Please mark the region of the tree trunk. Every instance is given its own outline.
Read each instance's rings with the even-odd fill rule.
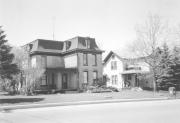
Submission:
[[[155,72],[153,70],[153,88],[154,94],[156,91],[156,81]]]

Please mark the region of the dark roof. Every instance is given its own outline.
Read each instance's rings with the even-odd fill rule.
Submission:
[[[65,41],[56,41],[52,40],[38,39],[27,44],[23,46],[26,49],[32,54],[43,52],[46,53],[54,53],[59,54],[59,53],[63,54],[67,53],[72,52],[75,50],[79,50],[91,52],[94,52],[101,53],[105,51],[100,50],[97,45],[94,38],[85,37],[81,37],[79,36]],[[89,46],[87,49],[87,45]]]
[[[110,51],[108,55],[107,55],[103,61],[104,61],[104,65],[106,63],[113,54],[122,61],[126,62],[127,63],[132,63],[142,61],[146,58],[142,57],[136,58],[123,58],[118,55],[118,54],[113,51]]]
[[[42,39],[38,39],[38,46],[43,48],[44,49],[48,49],[61,50],[63,49],[63,42],[59,41],[47,40]]]
[[[72,51],[70,50],[77,49],[85,49],[99,51],[103,52],[103,51],[99,49],[94,38],[86,37],[82,37],[79,36],[75,37],[71,39],[69,39],[65,41],[64,42],[63,52]],[[89,46],[87,49],[87,45]]]
[[[125,60],[126,59],[119,56],[119,55],[112,51],[110,51],[103,61],[104,61],[105,64],[113,54],[118,58],[121,60]]]

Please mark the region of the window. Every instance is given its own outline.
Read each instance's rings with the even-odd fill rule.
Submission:
[[[41,78],[41,84],[42,86],[45,85],[43,86],[47,85],[47,75],[44,74]]]
[[[86,44],[86,48],[90,48],[90,40],[85,40]]]
[[[24,60],[23,62],[22,60],[22,67],[23,69],[27,69],[28,67],[28,60]]]
[[[85,54],[84,52],[83,57],[83,65],[86,66],[88,65],[88,54]]]
[[[27,51],[30,52],[33,46],[33,44],[29,44],[27,48]]]
[[[115,76],[115,82],[116,86],[118,82],[118,78],[116,74]]]
[[[67,41],[65,42],[66,46],[66,50],[68,50],[70,48],[71,44],[71,42],[69,41]]]
[[[47,64],[47,59],[45,55],[44,54],[41,58],[41,61],[42,67],[46,68]]]
[[[94,54],[92,55],[93,61],[93,66],[97,66],[97,58],[96,54]]]
[[[111,76],[112,82],[112,86],[114,83],[114,75]]]
[[[112,61],[111,64],[111,70],[117,70],[117,62],[116,61]]]
[[[32,57],[31,60],[31,67],[35,68],[36,66],[36,57]]]
[[[117,85],[118,81],[118,79],[117,75],[112,75],[111,79],[112,77],[112,83],[113,85]]]
[[[83,74],[83,81],[84,83],[88,83],[88,71],[84,71]]]
[[[127,76],[128,81],[129,80],[131,80],[131,75],[129,73]]]
[[[97,76],[97,71],[93,71],[93,82],[97,81],[98,75]]]

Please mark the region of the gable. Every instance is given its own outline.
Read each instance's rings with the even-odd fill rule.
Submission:
[[[112,51],[110,51],[110,52],[105,58],[103,61],[103,65],[107,64],[107,63],[110,59],[114,57],[118,59],[119,61],[123,62],[125,60]]]
[[[120,60],[118,56],[114,55],[114,57],[112,54],[103,66],[104,71],[106,72],[107,70],[107,72],[110,71],[108,72],[113,71],[123,71],[124,68],[124,64],[122,60],[121,59]],[[111,70],[111,63],[112,61],[116,61],[117,66],[117,70]]]

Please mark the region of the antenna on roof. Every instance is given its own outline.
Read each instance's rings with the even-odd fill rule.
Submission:
[[[52,30],[53,32],[52,31],[53,35],[52,33],[53,39],[54,41],[55,39],[55,16],[53,16],[52,19],[52,24],[53,28]]]

